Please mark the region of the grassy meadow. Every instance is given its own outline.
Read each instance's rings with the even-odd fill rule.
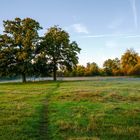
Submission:
[[[49,81],[43,82],[25,83],[27,84],[17,83],[1,83],[0,86],[0,140],[140,140],[140,80],[130,79],[124,78],[126,79],[106,79],[87,81],[63,81],[53,82]]]

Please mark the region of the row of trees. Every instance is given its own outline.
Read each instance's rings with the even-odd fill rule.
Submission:
[[[79,65],[70,72],[66,70],[63,71],[63,75],[66,76],[93,76],[97,75],[106,76],[126,76],[131,75],[140,76],[140,57],[137,52],[136,52],[132,49],[128,49],[122,56],[120,60],[117,58],[114,59],[110,59],[106,60],[103,64],[103,68],[100,68],[95,62],[91,63],[87,63],[87,66],[85,67],[81,65]]]
[[[39,37],[38,31],[42,28],[39,23],[33,19],[29,18],[22,19],[18,18],[13,19],[15,20],[8,20],[3,22],[4,28],[3,34],[0,35],[0,76],[17,75],[22,75],[22,81],[26,83],[26,76],[45,76],[49,74],[53,74],[53,77],[55,81],[56,79],[56,73],[58,69],[65,69],[69,70],[71,69],[78,64],[78,52],[79,54],[81,49],[80,49],[75,41],[71,42],[69,38],[70,38],[68,33],[57,26],[52,27],[48,29],[43,37]]]
[[[4,28],[3,34],[0,34],[0,76],[17,76],[22,75],[22,81],[26,83],[26,76],[48,76],[53,75],[54,80],[56,80],[56,76],[83,76],[106,75],[110,76],[127,75],[140,75],[140,58],[139,54],[132,49],[127,50],[122,56],[120,60],[118,58],[106,60],[103,65],[103,68],[99,68],[99,66],[95,63],[87,63],[86,67],[78,65],[78,53],[80,53],[80,49],[75,41],[70,42],[70,38],[68,33],[57,26],[52,27],[47,30],[44,36],[39,37],[38,31],[42,28],[39,23],[33,19],[29,18],[22,19],[18,18],[13,19],[15,20],[8,20],[3,22]]]

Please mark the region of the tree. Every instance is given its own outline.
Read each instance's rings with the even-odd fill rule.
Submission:
[[[120,60],[121,59],[116,58],[114,59],[113,60],[113,67],[112,71],[113,75],[118,76],[118,75],[122,75],[121,65]]]
[[[131,75],[140,76],[140,64],[135,65],[131,70],[130,68],[129,75]]]
[[[78,52],[79,54],[81,49],[78,46],[76,42],[74,42],[70,43],[69,34],[67,32],[56,26],[53,27],[49,28],[47,32],[44,37],[43,41],[42,42],[42,46],[44,49],[44,51],[46,54],[45,58],[46,57],[48,61],[48,63],[52,68],[54,82],[56,79],[56,74],[57,70],[61,68],[62,66],[68,68],[66,69],[70,69],[75,66],[78,62]]]
[[[73,73],[76,74],[73,76],[84,76],[85,74],[85,67],[81,65],[77,65],[75,69],[73,69]]]
[[[99,75],[99,69],[98,65],[94,62],[90,63],[87,63],[86,69],[85,70],[85,74],[86,76],[90,76]]]
[[[109,59],[105,61],[103,65],[105,71],[107,75],[112,75],[112,69],[113,61],[110,59]]]
[[[41,50],[37,53],[40,54],[35,57],[37,58],[35,58],[33,63],[34,71],[33,75],[36,76],[42,76],[40,77],[46,76],[50,76],[51,71],[51,67],[47,64],[48,61],[45,57],[42,51]]]
[[[105,61],[103,65],[104,69],[104,71],[105,71],[107,75],[119,75],[121,70],[120,69],[120,60],[117,58],[113,59],[109,59]]]
[[[10,20],[4,21],[4,35],[1,35],[0,38],[0,64],[1,74],[14,74],[14,73],[23,75],[22,76],[22,81],[25,82],[26,82],[26,75],[30,73],[33,69],[32,66],[32,62],[35,56],[39,38],[37,30],[41,29],[41,28],[38,22],[30,18],[21,19],[19,18],[15,18],[14,20]],[[6,73],[5,71],[6,68]]]
[[[136,53],[133,49],[130,49],[126,50],[126,52],[122,55],[121,60],[121,65],[124,73],[128,75],[129,75],[129,73],[132,69],[134,66],[138,64],[138,53]]]

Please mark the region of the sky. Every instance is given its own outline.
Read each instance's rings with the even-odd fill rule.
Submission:
[[[69,33],[71,41],[76,41],[82,50],[79,56],[79,63],[82,65],[86,65],[87,62],[96,62],[101,68],[104,61],[110,58],[113,59],[117,57],[120,58],[123,53],[128,49],[132,48],[140,54],[140,0],[0,0],[0,34],[2,34],[3,28],[3,20],[12,20],[16,17],[24,18],[29,17],[34,19],[38,21],[43,28],[43,30],[40,30],[39,33],[40,35],[44,35],[48,28],[55,25],[58,25]]]

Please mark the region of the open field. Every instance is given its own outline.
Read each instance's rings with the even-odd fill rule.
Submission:
[[[117,79],[100,79],[85,81],[76,81],[42,82],[28,83],[24,84],[20,83],[6,83],[0,84],[0,140],[139,140],[140,138],[140,79],[132,78],[126,79],[119,78]]]

